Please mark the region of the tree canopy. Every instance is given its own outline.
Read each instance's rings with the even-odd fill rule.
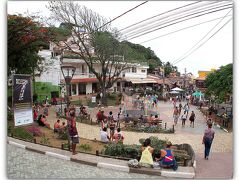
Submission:
[[[106,19],[98,14],[89,9],[74,2],[70,1],[53,1],[49,3],[49,8],[52,13],[52,16],[54,20],[62,23],[60,27],[64,29],[71,29],[71,33],[68,37],[68,41],[60,41],[57,37],[53,40],[55,44],[62,48],[62,52],[65,54],[73,54],[80,57],[80,59],[84,60],[89,68],[90,72],[94,74],[98,80],[101,90],[103,94],[103,99],[105,98],[106,90],[112,87],[113,84],[118,80],[121,73],[122,72],[130,67],[129,61],[130,63],[134,58],[133,54],[137,54],[126,44],[120,43],[118,39],[119,35],[117,31],[111,28]],[[96,70],[94,64],[98,63],[100,70]]]
[[[226,96],[232,94],[233,84],[233,65],[232,63],[225,66],[221,66],[220,69],[214,72],[210,73],[207,77],[205,82],[207,87],[206,95],[214,95],[217,99],[217,100],[221,102],[225,101]]]
[[[40,65],[43,59],[38,55],[39,47],[42,46],[48,46],[48,30],[42,26],[37,22],[36,22],[30,17],[24,17],[20,15],[8,15],[8,72],[8,76],[11,75],[11,72],[29,74],[33,73],[35,69],[41,71],[39,64]]]
[[[170,74],[170,73],[174,72],[178,72],[177,66],[173,66],[170,62],[166,62],[166,64],[165,62],[163,66],[164,68],[164,74],[167,78]]]
[[[127,41],[123,41],[122,43],[127,45],[132,48],[134,52],[132,54],[133,58],[134,57],[140,61],[144,62],[148,62],[149,66],[149,71],[150,73],[154,71],[157,66],[162,66],[162,62],[156,55],[153,50],[151,50],[150,46],[149,48],[145,48],[144,46],[137,44],[132,43]]]

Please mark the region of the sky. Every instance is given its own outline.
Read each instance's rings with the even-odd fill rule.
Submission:
[[[133,39],[129,39],[130,42],[142,45],[146,47],[150,47],[161,60],[163,62],[170,62],[177,66],[179,71],[183,74],[186,67],[186,73],[191,72],[197,77],[199,70],[203,70],[208,71],[233,62],[233,28],[232,13],[231,9],[227,9],[221,11],[209,14],[166,27],[145,35]],[[167,11],[192,3],[197,1],[149,1],[112,22],[111,26],[115,27],[119,30],[135,23]],[[79,4],[84,5],[88,8],[111,20],[132,8],[144,2],[145,1],[78,1]],[[10,14],[19,13],[23,14],[27,12],[32,13],[38,13],[47,17],[50,16],[50,12],[46,7],[48,1],[8,1],[7,8],[7,12]],[[133,27],[131,29],[137,31],[139,27],[145,28],[149,25],[151,20],[154,24],[158,23],[157,18],[155,18]],[[137,33],[128,29],[124,31],[119,31],[123,34],[123,38],[127,38],[127,32],[135,34]],[[194,5],[203,7],[203,5],[213,1],[205,1],[200,4]],[[181,8],[175,15],[175,17],[180,17],[182,12]],[[204,23],[193,27],[185,29],[184,28],[195,25],[200,23]],[[148,41],[149,40],[159,36],[163,36],[154,40]],[[169,21],[171,17],[170,17],[164,21]],[[185,55],[189,55],[183,59],[182,59]],[[182,60],[177,63],[174,63],[179,60]],[[185,30],[178,31],[178,30],[183,29]]]

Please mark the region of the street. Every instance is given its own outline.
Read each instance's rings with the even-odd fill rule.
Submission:
[[[152,176],[140,174],[120,172],[121,171],[113,171],[105,169],[102,169],[69,161],[63,160],[45,155],[33,152],[28,151],[8,144],[7,147],[7,177],[10,179],[19,179],[26,178],[37,179],[48,178],[48,179],[52,178],[56,179],[61,178],[158,178],[162,178],[159,176]]]

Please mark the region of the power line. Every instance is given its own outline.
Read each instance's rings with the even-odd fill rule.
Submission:
[[[100,29],[110,23],[124,15],[133,10],[144,4],[148,2],[149,1],[146,1],[136,6],[129,10],[114,18],[108,22],[104,24],[98,28],[97,27],[96,31]]]
[[[173,63],[177,62],[185,56],[190,52],[192,52],[190,51],[196,47],[194,46],[196,46],[213,31],[224,19],[232,10],[231,10],[228,12],[227,13],[224,17],[220,19],[220,21],[211,28],[198,42],[191,48],[179,58],[171,63],[175,64]]]
[[[219,9],[212,11],[202,14],[198,15],[182,20],[166,25],[152,30],[150,31],[148,31],[139,35],[134,36],[126,39],[124,40],[129,40],[134,39],[141,36],[148,34],[153,32],[167,27],[173,25],[177,24],[181,22],[182,22],[195,18],[205,15],[216,12],[227,9],[228,9],[232,7],[228,7],[220,9]],[[195,12],[194,14],[196,14]]]
[[[160,15],[166,14],[165,16],[161,16],[161,17],[153,21],[153,20],[149,22],[148,20],[146,23],[142,23],[138,26],[133,28],[126,32],[121,32],[126,36],[132,36],[137,34],[135,33],[140,33],[143,31],[151,29],[157,27],[163,23],[164,21],[169,21],[175,16],[177,16],[178,19],[181,19],[179,18],[180,14],[182,16],[187,13],[193,13],[197,11],[200,12],[201,9],[205,10],[210,8],[212,7],[206,7],[210,5],[216,7],[216,5],[214,4],[218,3],[219,4],[218,2],[211,2],[207,4],[198,4],[197,6],[189,7],[188,10],[185,6],[185,8],[181,8],[180,13],[179,11],[180,7],[178,10],[171,11],[173,12],[171,13],[168,11],[164,13],[163,13]],[[168,20],[164,20],[166,19],[168,19]],[[159,20],[161,22],[158,22]],[[158,23],[156,24],[157,21]],[[219,5],[218,6],[219,8]],[[191,12],[192,11],[194,12]],[[151,25],[152,24],[154,25]]]
[[[199,23],[189,26],[185,27],[186,28],[178,29],[178,30],[167,33],[160,36],[155,37],[144,41],[138,44],[142,44],[156,39],[169,35],[183,30],[191,28],[197,26],[207,23],[217,20],[223,18],[221,17],[217,18],[215,18],[208,21],[206,21]],[[227,16],[231,16],[233,15],[229,15]]]
[[[191,3],[184,6],[179,7],[165,12],[163,13],[158,14],[149,18],[143,20],[133,24],[119,30],[120,31],[122,31],[136,25],[146,21],[154,18],[167,13],[174,11],[178,9],[179,9],[195,4],[200,2],[202,1],[198,1],[198,2]]]
[[[174,63],[174,65],[180,62],[186,58],[198,49],[202,46],[208,41],[216,34],[225,26],[232,20],[232,18],[230,19],[222,26],[217,30],[219,31],[217,31],[212,35],[204,42],[201,44],[193,51],[188,55]]]

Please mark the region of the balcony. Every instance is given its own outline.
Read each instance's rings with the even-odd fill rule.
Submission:
[[[75,73],[73,77],[73,79],[77,79],[86,78],[96,78],[96,76],[94,74],[90,73]]]

